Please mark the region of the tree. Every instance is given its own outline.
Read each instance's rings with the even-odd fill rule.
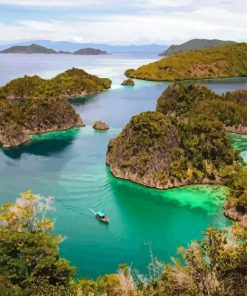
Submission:
[[[62,237],[49,232],[53,226],[53,222],[47,218],[47,213],[53,209],[52,204],[52,197],[47,198],[34,194],[30,190],[23,193],[17,198],[15,203],[11,203],[3,205],[0,210],[0,285],[3,291],[10,291],[18,295],[46,295],[50,294],[42,294],[42,290],[49,291],[61,289],[67,291],[65,295],[71,295],[67,292],[72,290],[71,282],[73,279],[75,269],[69,266],[69,262],[58,255],[59,247]]]

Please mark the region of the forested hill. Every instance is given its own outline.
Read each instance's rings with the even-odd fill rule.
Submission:
[[[135,70],[131,69],[125,72],[126,76],[133,78],[158,81],[168,81],[192,79],[221,78],[247,76],[247,43],[237,43],[239,44],[228,45],[186,52],[174,55],[146,65],[144,65]]]

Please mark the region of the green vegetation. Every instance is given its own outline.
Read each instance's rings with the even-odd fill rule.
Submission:
[[[247,127],[247,90],[241,90],[227,93],[222,95],[217,95],[206,87],[194,84],[176,83],[167,88],[160,97],[157,102],[157,111],[161,112],[166,115],[170,115],[182,118],[187,118],[192,116],[195,114],[201,114],[208,118],[216,118],[220,121],[227,127],[239,127],[237,126]]]
[[[38,76],[26,76],[11,81],[4,86],[0,88],[0,143],[6,147],[16,146],[31,139],[30,135],[49,131],[60,130],[83,126],[83,122],[75,112],[71,105],[66,100],[67,98],[76,97],[97,93],[107,89],[111,87],[111,80],[106,78],[101,78],[91,75],[80,69],[73,68],[62,73],[51,79],[47,80],[43,79]]]
[[[47,218],[47,214],[52,208],[52,199],[35,195],[30,191],[23,193],[17,198],[15,203],[3,205],[0,210],[0,295],[71,295],[67,293],[75,272],[74,268],[70,267],[68,261],[57,256],[59,251],[58,247],[62,239],[61,236],[49,233],[53,226],[53,222]]]
[[[238,44],[234,44],[187,52],[174,55],[170,57],[159,60],[159,61],[142,66],[136,70],[129,70],[125,73],[128,77],[148,80],[161,81],[168,81],[192,79],[196,79],[215,78],[247,76],[247,43],[240,43]]]
[[[90,75],[81,69],[73,68],[62,73],[51,79],[47,80],[43,79],[38,76],[25,76],[22,78],[15,79],[11,81],[1,88],[0,89],[0,97],[10,99],[27,99],[41,97],[63,97],[67,98],[80,96],[97,93],[110,88],[111,86],[111,80],[106,78],[100,78],[94,75]]]
[[[168,164],[172,162],[172,158],[171,151],[174,151],[174,159],[176,156],[177,148],[179,144],[178,132],[176,128],[162,113],[154,112],[144,112],[137,116],[133,116],[131,120],[118,137],[110,141],[107,154],[107,162],[110,166],[110,168],[114,175],[118,176],[117,170],[122,174],[118,177],[128,176],[128,178],[138,183],[153,187],[159,187],[168,186],[168,182],[170,178],[170,174]]]
[[[12,101],[7,99],[0,101],[0,143],[5,147],[17,146],[31,139],[30,135],[44,132],[58,130],[63,130],[75,127],[79,127],[83,126],[83,123],[79,116],[68,102],[62,98],[38,98],[27,100]]]
[[[164,56],[169,56],[175,54],[176,54],[187,51],[196,50],[213,47],[221,46],[231,44],[235,44],[235,42],[231,41],[224,41],[215,39],[211,40],[207,39],[192,39],[194,40],[190,40],[182,44],[178,45],[172,45],[166,50],[162,53],[159,55]]]
[[[0,294],[15,296],[98,296],[161,296],[166,295],[203,296],[207,295],[214,296],[243,296],[247,287],[246,275],[247,265],[247,228],[240,224],[236,224],[231,228],[223,230],[208,228],[202,240],[192,242],[188,249],[179,248],[178,252],[182,256],[182,260],[173,258],[173,263],[165,265],[152,256],[148,269],[149,273],[145,276],[138,273],[125,265],[120,265],[118,273],[102,275],[96,281],[85,278],[79,280],[75,279],[75,268],[70,266],[69,262],[59,256],[59,246],[62,240],[62,236],[51,233],[54,224],[52,220],[48,218],[48,214],[53,210],[52,196],[47,198],[34,194],[30,190],[23,193],[17,198],[15,203],[6,204],[0,207]]]
[[[111,140],[108,147],[107,157],[107,161],[113,174],[118,177],[125,178],[144,185],[162,189],[190,184],[201,183],[221,183],[228,166],[233,166],[236,159],[236,154],[231,145],[230,141],[225,133],[223,124],[216,120],[210,120],[203,116],[198,116],[187,119],[178,119],[170,118],[159,112],[145,112],[133,117],[117,138]]]

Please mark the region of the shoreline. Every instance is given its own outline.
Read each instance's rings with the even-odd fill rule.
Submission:
[[[114,178],[119,179],[125,181],[131,182],[131,183],[139,185],[147,188],[154,189],[161,191],[164,191],[172,189],[186,187],[186,186],[201,185],[211,185],[226,186],[219,181],[201,182],[197,182],[182,184],[180,182],[180,185],[175,185],[168,187],[160,188],[162,187],[157,187],[150,185],[144,184],[124,177],[116,176],[112,171],[109,164],[107,163],[106,162],[107,167],[108,167],[111,174]]]
[[[247,76],[233,76],[221,77],[217,77],[211,78],[213,77],[203,78],[185,78],[169,79],[156,79],[140,78],[129,75],[125,75],[126,77],[134,79],[147,81],[160,82],[170,82],[187,81],[185,82],[193,81],[198,82],[196,81],[209,80],[215,80],[222,79],[220,80],[229,79],[246,78],[247,78]]]
[[[84,125],[80,126],[75,126],[67,128],[61,129],[51,129],[41,132],[37,132],[29,134],[28,133],[29,139],[26,140],[15,146],[8,146],[0,145],[1,148],[4,149],[10,149],[17,148],[24,144],[33,141],[32,136],[39,135],[43,135],[43,134],[56,132],[63,131],[68,131],[74,129],[79,129],[84,127],[87,125]]]
[[[228,189],[230,188],[228,187],[221,182],[220,181],[210,182],[196,182],[177,185],[171,186],[172,187],[161,188],[145,184],[135,181],[122,177],[116,176],[111,170],[110,166],[107,162],[106,164],[112,177],[120,180],[129,182],[136,185],[144,187],[150,189],[154,189],[160,191],[164,191],[181,188],[189,186],[204,185],[224,187]],[[225,217],[230,220],[233,221],[241,223],[244,225],[247,224],[247,214],[243,214],[236,210],[236,208],[227,208],[226,204],[227,200],[227,195],[225,195],[223,201],[224,199],[224,203],[222,207],[222,212]]]

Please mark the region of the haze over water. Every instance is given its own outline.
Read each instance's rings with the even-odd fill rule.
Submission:
[[[230,223],[222,214],[223,199],[227,189],[215,186],[191,186],[164,191],[150,189],[112,177],[105,163],[105,155],[109,139],[117,135],[133,115],[143,111],[155,109],[156,100],[168,84],[143,81],[137,81],[134,88],[120,86],[125,70],[153,61],[159,57],[152,55],[120,55],[114,55],[93,57],[60,55],[0,55],[1,72],[0,77],[1,85],[14,78],[28,74],[37,74],[43,77],[50,77],[72,67],[79,67],[94,74],[111,78],[113,82],[113,89],[94,96],[70,101],[86,123],[90,126],[93,121],[100,119],[106,121],[112,128],[107,132],[96,132],[90,127],[63,132],[52,133],[34,137],[33,141],[18,148],[0,150],[0,195],[1,203],[14,200],[18,193],[30,188],[36,193],[54,196],[56,211],[51,215],[56,221],[54,232],[64,235],[66,239],[61,246],[61,255],[71,260],[72,264],[78,267],[78,275],[92,277],[108,272],[116,272],[119,263],[128,263],[145,272],[150,259],[147,243],[152,242],[153,253],[162,261],[168,261],[171,256],[176,256],[176,248],[181,245],[187,246],[193,239],[200,238],[200,234],[209,225],[224,227]],[[236,79],[223,79],[202,82],[217,92],[223,92],[247,87],[247,77]],[[105,210],[110,219],[109,225],[103,225],[94,218],[88,208]],[[235,147],[240,149],[247,162],[246,136],[234,136]]]

